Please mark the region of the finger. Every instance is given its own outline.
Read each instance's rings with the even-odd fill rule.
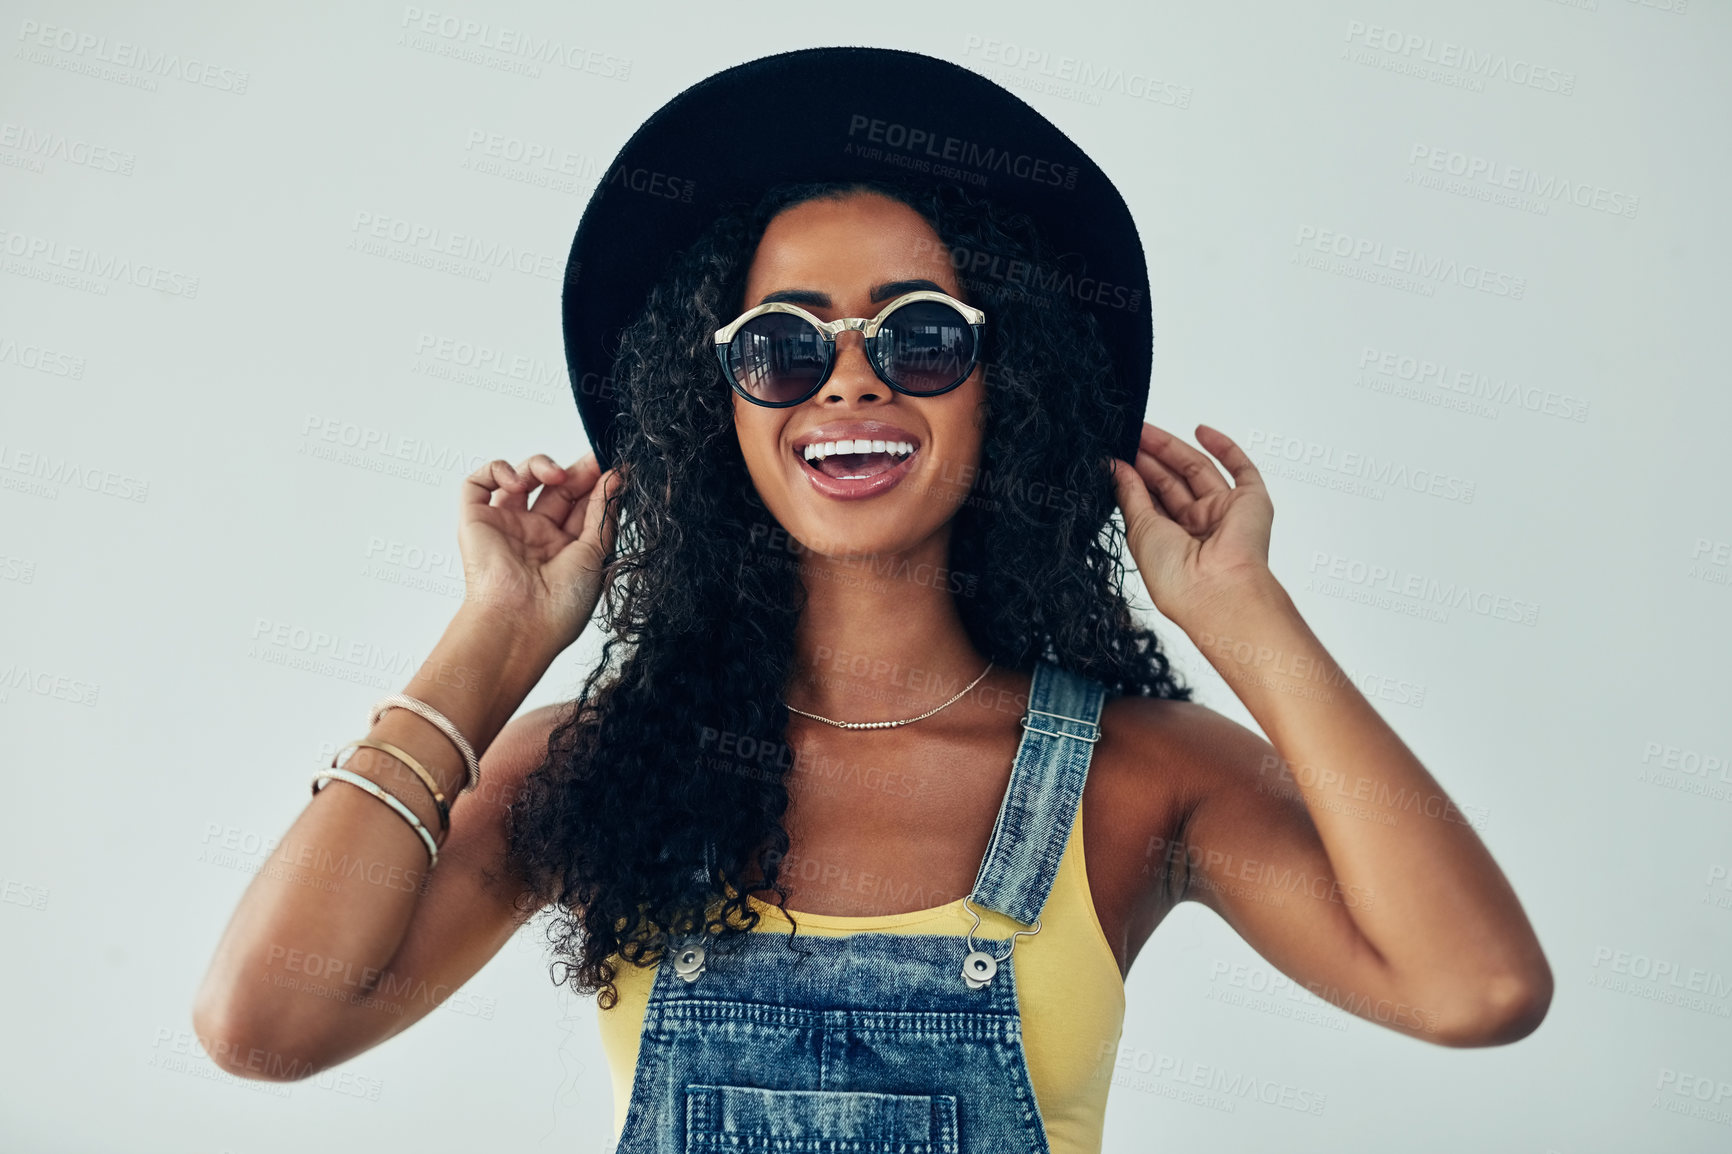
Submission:
[[[1248,486],[1265,487],[1260,472],[1245,452],[1227,435],[1210,426],[1199,424],[1197,428],[1200,442],[1223,463],[1233,478],[1236,487]]]
[[[600,473],[599,465],[593,453],[587,453],[565,468],[563,478],[558,484],[546,487],[531,511],[546,513],[566,534],[576,537],[581,531],[588,496]],[[557,518],[553,514],[555,510],[559,511]]]
[[[1191,535],[1161,504],[1157,496],[1147,488],[1136,469],[1116,458],[1113,463],[1115,490],[1124,515],[1126,538],[1134,557],[1140,556],[1145,548],[1166,549],[1180,548],[1192,539]]]
[[[1198,502],[1187,481],[1162,463],[1148,451],[1139,449],[1134,470],[1154,494],[1173,519],[1182,522]]]
[[[588,501],[602,473],[597,459],[593,453],[586,453],[566,469],[566,479],[556,487],[560,496],[567,501],[566,511],[559,525],[562,531],[573,537],[580,536],[585,523]]]
[[[1193,495],[1200,499],[1213,493],[1227,491],[1230,487],[1216,464],[1200,451],[1164,430],[1145,421],[1141,436],[1141,445],[1170,470],[1182,477]]]
[[[1115,492],[1121,509],[1125,514],[1128,522],[1132,518],[1148,512],[1169,520],[1175,519],[1156,493],[1151,492],[1140,472],[1118,458],[1114,458],[1113,463]]]
[[[492,503],[496,507],[522,512],[526,510],[528,493],[536,486],[533,478],[525,474],[521,466],[513,466],[506,462],[500,462],[501,468],[497,471],[504,477],[500,486],[494,493]]]
[[[546,454],[535,454],[526,463],[528,473],[542,485],[528,508],[530,513],[544,517],[557,526],[563,525],[579,496],[571,488],[572,480],[571,471],[560,465]]]
[[[512,467],[513,479],[510,483],[504,484],[495,495],[494,506],[522,513],[527,513],[529,495],[537,486],[539,482],[530,469],[530,464],[533,458],[528,458],[516,466]]]
[[[461,489],[460,505],[485,505],[489,504],[494,493],[520,483],[515,470],[510,464],[502,459],[495,459],[481,466],[466,478]]]

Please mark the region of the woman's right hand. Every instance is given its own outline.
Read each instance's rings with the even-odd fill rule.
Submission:
[[[595,454],[589,452],[569,467],[561,467],[546,454],[536,454],[515,468],[502,459],[489,462],[463,481],[458,537],[466,584],[465,600],[515,615],[561,651],[580,635],[600,598],[603,562],[612,546],[615,526],[604,505],[625,478],[616,468],[601,474]],[[541,489],[531,508],[528,494],[539,485]]]

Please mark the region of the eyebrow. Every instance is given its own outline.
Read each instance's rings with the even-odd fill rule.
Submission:
[[[868,299],[873,303],[878,303],[909,292],[925,289],[949,293],[940,285],[924,278],[917,278],[886,282],[871,288]],[[833,304],[828,294],[811,290],[794,289],[770,293],[763,297],[757,304],[780,302],[826,308]]]

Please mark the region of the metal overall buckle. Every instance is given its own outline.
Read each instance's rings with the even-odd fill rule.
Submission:
[[[1092,744],[1099,740],[1101,731],[1098,723],[1085,718],[1078,718],[1030,707],[1019,719],[1021,726],[1031,731],[1059,738],[1067,738]],[[1090,726],[1093,736],[1085,736],[1046,729],[1034,724],[1032,718],[1033,713]]]
[[[683,944],[674,950],[673,959],[676,974],[689,983],[694,982],[705,970],[706,948],[701,943],[703,939],[685,939]]]
[[[996,975],[999,963],[1009,959],[1014,949],[1016,937],[1038,933],[1042,924],[1038,916],[1032,930],[1017,930],[1012,933],[1005,955],[998,957],[976,947],[972,939],[972,932],[980,927],[981,917],[965,896],[963,900],[966,907],[974,916],[974,926],[965,936],[970,952],[965,956],[961,968],[961,974],[970,990],[984,989]]]

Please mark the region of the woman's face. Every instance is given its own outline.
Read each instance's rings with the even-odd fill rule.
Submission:
[[[733,393],[735,428],[756,491],[779,524],[809,551],[838,558],[909,551],[945,528],[972,488],[980,460],[985,392],[982,365],[953,390],[935,397],[912,397],[896,392],[876,376],[866,358],[863,333],[847,330],[836,337],[836,361],[829,379],[809,401],[782,409],[756,405]],[[873,193],[857,193],[844,198],[807,201],[782,211],[767,227],[749,269],[741,311],[769,300],[788,300],[828,322],[841,317],[874,317],[893,297],[920,289],[939,289],[966,303],[943,242],[920,214],[901,202]],[[911,442],[915,450],[889,487],[830,481],[801,452],[808,442],[858,439]],[[850,468],[829,461],[828,469],[846,476],[883,469],[885,461],[874,457]],[[842,495],[838,490],[865,488],[867,495]]]

